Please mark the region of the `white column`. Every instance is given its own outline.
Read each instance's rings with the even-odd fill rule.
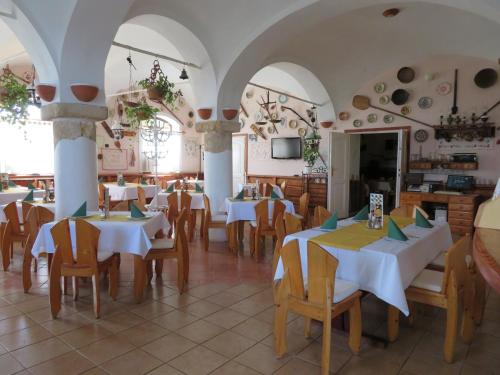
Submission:
[[[54,174],[56,205],[56,220],[70,215],[80,207],[83,202],[87,202],[87,210],[98,210],[97,171],[97,164],[96,135],[95,120],[107,118],[107,107],[101,107],[77,104],[55,103],[42,108],[42,119],[53,121],[55,169]]]

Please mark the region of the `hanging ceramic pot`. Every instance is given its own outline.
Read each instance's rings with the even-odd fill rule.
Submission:
[[[236,109],[226,108],[222,110],[224,118],[227,120],[232,120],[236,117],[238,113],[238,109]]]
[[[161,100],[162,98],[161,92],[158,88],[153,86],[154,87],[148,87],[147,90],[148,96],[150,100]]]
[[[97,96],[99,92],[99,88],[95,86],[91,85],[83,84],[76,83],[78,84],[72,84],[71,86],[71,90],[74,95],[79,101],[86,102],[90,102],[94,100]]]
[[[212,112],[212,109],[210,108],[199,108],[197,111],[200,118],[204,120],[208,120],[211,116]]]
[[[323,128],[329,128],[333,125],[333,121],[321,121],[320,124]]]
[[[55,97],[56,87],[52,85],[48,84],[38,84],[36,87],[36,92],[41,99],[47,102],[51,102],[54,98]]]

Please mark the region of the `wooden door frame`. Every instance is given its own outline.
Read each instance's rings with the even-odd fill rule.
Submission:
[[[246,177],[248,174],[248,134],[244,133],[234,133],[233,132],[232,137],[244,137],[245,150],[244,161],[244,173]]]

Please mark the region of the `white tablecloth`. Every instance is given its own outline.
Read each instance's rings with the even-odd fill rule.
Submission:
[[[446,251],[452,243],[451,232],[448,223],[434,223],[434,227],[429,229],[417,227],[413,224],[401,229],[409,236],[409,241],[401,241],[384,238],[374,242],[356,251],[347,250],[321,245],[324,249],[336,257],[339,262],[336,277],[358,283],[361,289],[373,293],[379,298],[396,307],[407,316],[409,312],[404,291],[418,274],[441,252]],[[287,236],[284,241],[285,244],[294,239],[299,240],[303,277],[307,279],[307,240],[325,233],[314,228]],[[280,258],[274,279],[281,279],[283,275],[283,266]],[[352,218],[339,222],[339,227],[353,224]]]
[[[243,220],[244,221],[252,221],[256,220],[255,209],[255,205],[261,201],[257,200],[246,200],[242,201],[238,200],[232,200],[229,198],[225,198],[225,209],[221,210],[227,212],[227,224],[237,221]],[[282,200],[280,201],[286,205],[285,212],[291,213],[295,213],[294,206],[292,202],[288,200]],[[269,216],[271,219],[274,205],[274,200],[268,199]]]
[[[55,212],[55,203],[42,203],[42,199],[41,201],[36,200],[36,203],[29,202],[36,205],[37,206],[42,206],[47,208],[53,212]],[[16,204],[18,213],[18,216],[21,223],[23,222],[22,208],[22,204],[21,202],[17,202]],[[6,205],[0,205],[0,222],[6,222],[6,218],[3,210]]]
[[[30,190],[25,187],[19,187],[11,188],[4,190],[0,193],[0,205],[5,205],[15,201],[24,199]],[[37,189],[38,190],[34,190],[34,198],[41,198],[45,195],[45,191]]]
[[[188,191],[189,195],[192,197],[191,204],[191,209],[204,209],[203,193],[199,193]],[[157,194],[157,199],[153,198],[149,207],[153,207],[157,206],[164,207],[168,205],[167,198],[171,193],[162,192]],[[181,196],[180,191],[177,191],[178,195],[178,205],[180,208],[181,200]]]
[[[169,225],[164,214],[161,211],[156,213],[147,213],[151,218],[144,220],[116,221],[96,220],[88,221],[101,230],[98,247],[98,251],[111,252],[121,252],[139,255],[144,257],[152,246],[150,239],[161,229],[165,232],[169,230]],[[50,230],[57,222],[52,222],[43,225],[40,230],[32,249],[33,256],[37,257],[39,253],[44,252],[53,253],[55,249]],[[73,244],[75,244],[75,222],[71,220],[70,225],[71,235]],[[123,212],[111,212],[110,215],[130,215],[128,211]],[[97,211],[89,214],[90,215],[97,214]]]
[[[115,183],[106,183],[105,186],[109,188],[110,200],[115,201],[119,201],[134,200],[138,199],[137,187],[142,187],[145,191],[146,198],[152,198],[155,196],[157,185],[143,185],[132,183],[128,183],[124,186],[120,186]],[[160,190],[159,186],[157,190]]]
[[[239,192],[244,189],[250,191],[251,189],[256,187],[256,183],[251,183],[241,184],[242,183],[238,184],[238,192]],[[273,186],[273,190],[279,197],[283,199],[284,197],[284,195],[281,189],[278,185],[271,185]],[[248,195],[250,194],[246,194],[244,195]]]

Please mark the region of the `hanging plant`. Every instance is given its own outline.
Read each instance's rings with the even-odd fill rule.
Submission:
[[[13,124],[17,122],[23,123],[28,116],[27,108],[28,108],[30,95],[25,85],[19,82],[12,72],[9,71],[5,71],[0,77],[0,120]]]
[[[141,121],[147,121],[153,119],[159,111],[159,109],[148,104],[146,100],[144,98],[133,106],[125,106],[125,112],[130,123],[133,127],[137,128],[140,124]]]
[[[303,158],[306,163],[308,167],[313,167],[317,160],[320,156],[319,151],[319,147],[321,136],[314,130],[309,136],[304,139],[304,153]]]
[[[139,86],[148,91],[149,100],[160,100],[167,106],[175,110],[176,109],[175,103],[182,94],[180,90],[175,91],[175,84],[169,81],[167,76],[161,70],[158,60],[154,60],[150,77],[142,80],[138,82]]]

